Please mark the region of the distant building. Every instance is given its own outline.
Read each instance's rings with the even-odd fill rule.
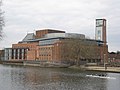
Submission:
[[[28,33],[23,40],[19,42],[16,44],[12,44],[12,48],[7,48],[6,47],[4,57],[5,55],[5,60],[9,60],[14,61],[19,60],[23,61],[26,60],[33,61],[38,60],[38,61],[55,62],[63,62],[62,54],[64,54],[64,52],[61,52],[61,49],[64,43],[63,42],[67,39],[71,39],[71,38],[75,40],[75,39],[82,40],[86,45],[86,46],[90,44],[90,42],[93,46],[92,47],[96,49],[96,47],[97,47],[99,55],[98,57],[94,57],[94,58],[89,57],[85,58],[81,57],[83,60],[83,61],[85,60],[90,63],[97,62],[98,62],[98,60],[103,63],[107,62],[108,52],[108,48],[106,40],[106,24],[105,19],[96,19],[96,32],[95,36],[96,38],[95,40],[91,39],[86,39],[85,35],[84,34],[66,33],[64,32],[66,31],[56,30],[47,29],[41,30],[37,30],[35,34],[33,33]],[[98,22],[101,22],[101,24],[99,28]]]
[[[116,53],[112,52],[108,54],[108,61],[113,63],[114,62],[118,63],[119,62],[120,64],[120,53]]]
[[[113,66],[117,66],[120,67],[120,53],[112,52],[108,54],[108,61],[109,65]]]

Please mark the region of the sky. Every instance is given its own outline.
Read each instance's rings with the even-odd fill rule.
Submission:
[[[52,29],[63,30],[67,32],[68,33],[77,33],[84,34],[88,37],[94,39],[95,37],[95,19],[103,19],[103,18],[107,20],[107,36],[108,48],[110,52],[112,51],[116,51],[120,50],[120,24],[119,26],[120,20],[120,0],[3,0],[2,9],[5,13],[4,14],[5,26],[3,29],[3,36],[4,36],[2,41],[0,41],[0,49],[7,48],[13,46],[11,45],[19,42],[17,41],[20,41],[25,37],[27,33],[35,33],[36,30],[46,29],[47,28]]]

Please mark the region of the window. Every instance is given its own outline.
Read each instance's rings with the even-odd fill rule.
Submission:
[[[102,34],[101,33],[100,29],[98,32],[98,35]]]
[[[102,26],[103,24],[103,20],[97,20],[96,22],[96,26]]]

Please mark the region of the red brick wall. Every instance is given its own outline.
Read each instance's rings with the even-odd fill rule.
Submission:
[[[38,51],[39,55],[38,59],[39,57],[39,60],[52,61],[53,60],[53,56],[55,55],[52,54],[53,50],[53,45],[49,45],[45,46],[39,46],[39,53]]]

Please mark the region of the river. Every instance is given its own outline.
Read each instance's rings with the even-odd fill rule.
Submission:
[[[100,72],[86,71],[82,71],[73,69],[65,68],[46,68],[34,67],[18,66],[4,65],[0,65],[0,90],[120,90],[120,73],[110,73]],[[91,75],[102,75],[100,74],[104,75],[102,74],[107,75],[105,76],[110,78],[91,77]]]

